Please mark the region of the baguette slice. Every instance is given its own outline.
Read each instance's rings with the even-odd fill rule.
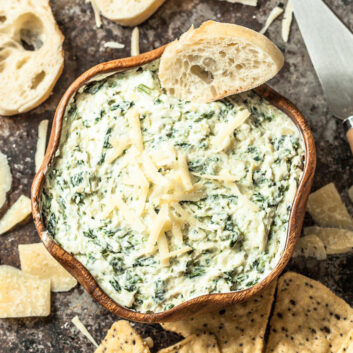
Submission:
[[[96,4],[101,12],[103,16],[120,24],[124,26],[136,26],[143,22],[147,19],[163,4],[165,0],[96,0]]]
[[[284,59],[280,50],[265,36],[247,28],[236,25],[207,21],[197,29],[192,28],[177,40],[168,45],[161,58],[159,72],[159,77],[163,86],[169,94],[181,99],[186,99],[201,103],[213,101],[229,95],[249,90],[262,84],[276,75],[283,65]]]
[[[29,111],[47,99],[63,69],[64,59],[62,47],[63,37],[54,19],[48,0],[38,0],[34,1],[26,0],[0,0],[0,87],[0,114],[9,116]]]

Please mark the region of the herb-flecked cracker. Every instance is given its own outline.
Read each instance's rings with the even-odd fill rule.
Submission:
[[[202,332],[204,333],[188,336],[188,337],[172,346],[159,350],[158,353],[216,353],[220,353],[217,342],[215,336],[207,332]]]
[[[310,194],[308,201],[307,208],[308,211],[316,223],[321,226],[326,227],[331,227],[344,228],[353,230],[353,219],[349,214],[334,184],[330,183],[315,192]]]
[[[94,353],[151,353],[147,345],[130,324],[129,322],[124,320],[116,321],[109,330],[106,336],[97,349]]]
[[[261,353],[264,345],[264,337],[269,315],[272,305],[276,283],[273,283],[271,286],[246,302],[234,304],[226,307],[224,309],[213,312],[200,314],[181,321],[165,323],[161,325],[167,330],[173,331],[186,337],[196,333],[200,330],[207,330],[215,335],[222,353]]]
[[[266,352],[267,353],[307,352],[314,353],[336,353],[342,344],[345,337],[353,327],[353,310],[345,301],[338,297],[322,284],[299,274],[291,272],[288,272],[278,280],[277,296],[273,313],[270,323],[270,332]]]
[[[340,348],[337,353],[353,353],[353,328],[346,337],[345,340]]]

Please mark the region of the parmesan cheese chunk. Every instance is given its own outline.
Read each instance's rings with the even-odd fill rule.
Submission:
[[[4,154],[0,152],[0,208],[4,205],[6,198],[6,196],[7,192],[11,189],[12,181],[12,177],[9,165],[7,159],[7,158]]]
[[[42,279],[49,279],[51,282],[51,291],[56,292],[69,291],[77,284],[77,280],[67,271],[51,256],[42,243],[37,243],[35,244],[23,244],[19,245],[19,254],[22,271],[38,277]]]
[[[139,28],[137,27],[135,27],[132,32],[131,39],[131,56],[136,56],[140,54],[139,43]]]
[[[285,41],[283,42],[288,42],[293,15],[293,8],[291,3],[290,0],[288,0],[285,10],[282,22],[282,39]]]
[[[45,279],[41,279],[35,276],[23,272],[13,267],[5,265],[1,265],[0,268],[0,318],[30,317],[39,316],[48,316],[50,313],[50,280]]]
[[[230,137],[235,129],[236,129],[242,125],[251,114],[248,110],[243,110],[238,113],[235,117],[235,118],[230,121],[223,126],[213,140],[213,145],[216,152],[219,152],[227,148],[230,142]]]
[[[45,153],[47,134],[49,120],[44,120],[40,122],[38,129],[38,134],[37,147],[35,157],[35,171],[37,172],[39,169],[43,161]]]
[[[78,317],[79,316],[75,316],[71,321],[82,334],[87,337],[88,340],[96,347],[98,347],[98,345],[97,343],[88,331],[86,327],[83,324]]]
[[[232,3],[237,3],[250,6],[255,6],[253,7],[257,6],[257,0],[226,0],[227,2]]]
[[[7,212],[0,221],[0,235],[5,233],[13,228],[18,224],[23,222],[30,216],[31,212],[31,202],[29,198],[23,195],[22,194]]]
[[[313,257],[317,259],[318,260],[323,260],[327,258],[326,251],[324,245],[324,244],[320,238],[314,234],[310,234],[300,238],[299,239],[292,257],[302,256],[307,257]]]

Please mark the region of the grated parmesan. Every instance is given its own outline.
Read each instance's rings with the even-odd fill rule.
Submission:
[[[137,27],[135,27],[132,32],[131,39],[131,56],[136,56],[140,54],[139,43],[139,28]]]
[[[97,343],[80,320],[79,320],[78,316],[75,316],[71,321],[82,334],[87,337],[90,342],[96,347],[98,347],[98,345]]]
[[[293,9],[290,1],[288,1],[285,9],[283,18],[282,23],[282,39],[285,41],[283,42],[288,42],[291,25],[293,16]]]
[[[283,5],[281,6],[279,5],[272,9],[263,27],[259,32],[259,33],[264,34],[268,29],[274,20],[283,13]]]
[[[107,41],[109,42],[105,42],[104,45],[105,48],[120,49],[126,48],[125,47],[125,45],[121,43],[112,41]]]
[[[44,120],[40,122],[38,129],[38,134],[37,147],[35,157],[35,171],[37,172],[39,169],[42,163],[44,158],[45,152],[46,143],[49,120]]]

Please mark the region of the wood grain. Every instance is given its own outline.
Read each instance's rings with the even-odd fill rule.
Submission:
[[[159,58],[163,53],[165,46],[135,57],[116,60],[103,63],[93,67],[75,80],[65,93],[58,106],[55,114],[48,147],[43,164],[35,176],[31,190],[32,210],[35,226],[44,244],[48,250],[81,284],[92,296],[97,302],[116,315],[134,321],[153,323],[178,320],[199,312],[208,310],[228,304],[245,301],[269,285],[283,270],[292,255],[297,240],[300,235],[305,213],[306,204],[313,180],[316,164],[316,154],[314,140],[307,122],[295,106],[268,86],[264,85],[255,89],[256,93],[287,114],[301,131],[305,145],[305,158],[303,175],[291,211],[287,235],[285,250],[279,262],[269,275],[260,282],[252,287],[241,291],[226,293],[204,295],[187,301],[165,312],[149,314],[135,312],[119,305],[104,293],[88,270],[77,260],[57,244],[46,231],[40,212],[39,202],[46,171],[53,160],[60,141],[63,119],[66,106],[70,99],[80,87],[98,75],[123,70],[142,65]]]

